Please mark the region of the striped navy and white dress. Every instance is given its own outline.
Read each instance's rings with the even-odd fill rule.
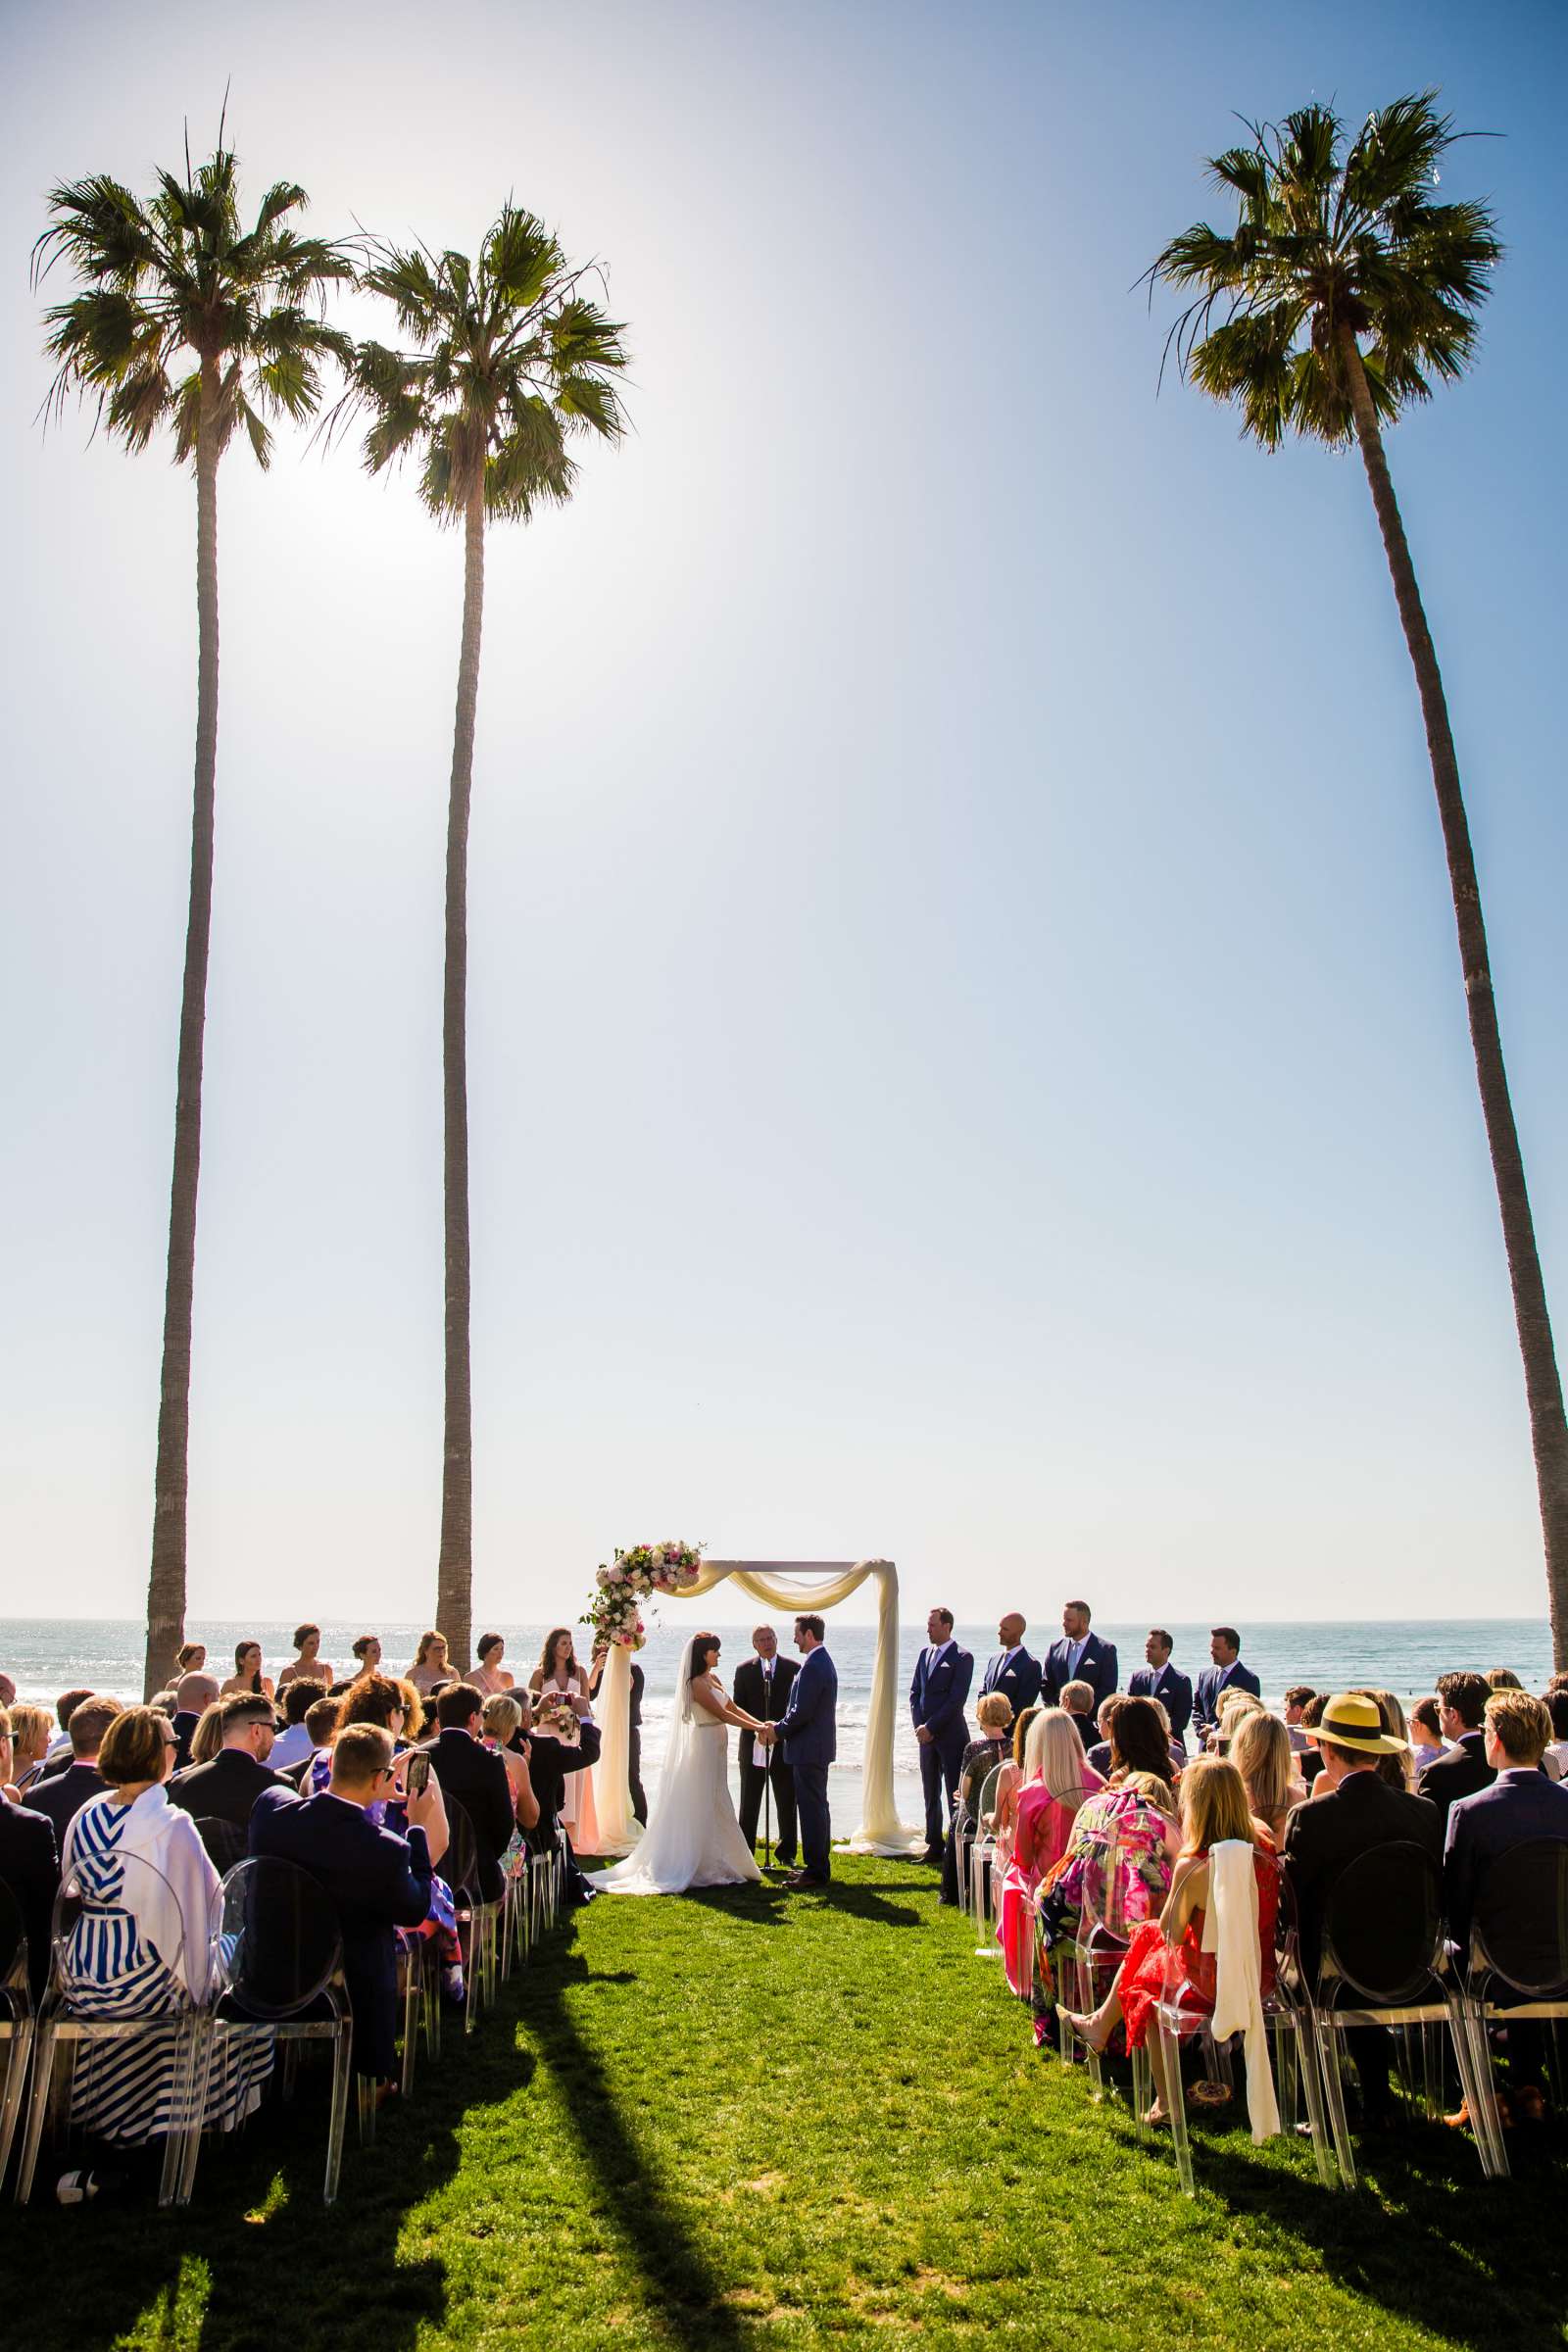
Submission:
[[[68,1831],[62,1862],[63,1882],[74,1877],[85,1900],[61,1961],[73,2014],[114,2022],[169,2015],[169,2031],[86,2043],[78,2048],[72,2094],[72,2123],[109,2140],[139,2145],[184,2123],[177,2110],[178,2013],[209,1994],[212,1946],[220,1919],[220,1880],[190,1817],[169,1803],[166,1788],[158,1784],[124,1806],[112,1793],[93,1800],[76,1814]],[[270,2037],[247,2037],[218,2044],[203,2120],[210,2129],[230,2130],[254,2108],[273,2059]]]

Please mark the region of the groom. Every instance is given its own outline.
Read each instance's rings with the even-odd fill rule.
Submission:
[[[803,1660],[782,1718],[758,1737],[761,1743],[780,1742],[793,1773],[804,1867],[790,1875],[785,1884],[798,1886],[829,1885],[831,1825],[828,1795],[828,1768],[836,1756],[837,1673],[823,1644],[824,1625],[820,1615],[808,1614],[796,1618],[795,1642]]]

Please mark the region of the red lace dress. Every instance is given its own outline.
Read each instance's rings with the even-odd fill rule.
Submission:
[[[1215,1996],[1215,1955],[1201,1951],[1204,1911],[1200,1907],[1194,1911],[1174,1950],[1166,1942],[1157,1920],[1144,1921],[1135,1932],[1117,1979],[1128,2048],[1142,2047],[1152,2027],[1154,2005],[1164,1994],[1169,1967],[1175,2001],[1196,2017],[1212,2013]],[[1275,1925],[1278,1897],[1278,1864],[1261,1848],[1255,1853],[1262,1991],[1267,1996],[1275,1980]]]

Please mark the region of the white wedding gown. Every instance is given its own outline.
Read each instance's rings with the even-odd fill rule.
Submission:
[[[759,1883],[762,1875],[741,1833],[728,1785],[729,1727],[701,1706],[691,1696],[692,1650],[689,1644],[683,1660],[659,1797],[650,1822],[632,1855],[593,1880],[599,1891],[625,1894],[678,1894],[694,1887]]]

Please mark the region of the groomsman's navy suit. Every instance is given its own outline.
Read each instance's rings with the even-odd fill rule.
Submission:
[[[1014,1723],[1020,1714],[1039,1700],[1043,1678],[1042,1664],[1021,1645],[1010,1652],[998,1651],[988,1659],[983,1673],[980,1695],[1000,1691],[1011,1701]]]
[[[831,1821],[828,1794],[828,1769],[836,1756],[836,1723],[837,1672],[825,1647],[819,1644],[804,1655],[776,1733],[794,1779],[803,1870],[811,1877],[825,1881],[830,1878]]]
[[[1185,1745],[1185,1736],[1194,1713],[1194,1693],[1191,1678],[1179,1673],[1169,1661],[1157,1670],[1148,1666],[1135,1670],[1129,1681],[1129,1695],[1150,1697],[1157,1700],[1164,1706],[1170,1725],[1172,1738]]]
[[[1217,1727],[1217,1711],[1220,1694],[1227,1690],[1240,1690],[1261,1698],[1261,1689],[1258,1677],[1238,1658],[1227,1668],[1212,1666],[1200,1672],[1197,1683],[1194,1709],[1194,1719],[1200,1743],[1209,1731]]]
[[[1076,1671],[1071,1664],[1074,1644],[1064,1637],[1051,1645],[1044,1671],[1046,1704],[1060,1705],[1060,1692],[1069,1681],[1078,1680],[1089,1684],[1095,1692],[1091,1720],[1096,1719],[1102,1701],[1118,1688],[1118,1655],[1115,1645],[1103,1642],[1092,1632],[1087,1636]]]
[[[917,1659],[910,1690],[910,1711],[915,1730],[929,1729],[931,1738],[918,1743],[926,1815],[927,1854],[936,1857],[942,1849],[944,1823],[951,1820],[963,1753],[969,1741],[969,1729],[963,1712],[973,1674],[973,1655],[950,1640],[933,1665],[933,1645],[925,1646]]]

